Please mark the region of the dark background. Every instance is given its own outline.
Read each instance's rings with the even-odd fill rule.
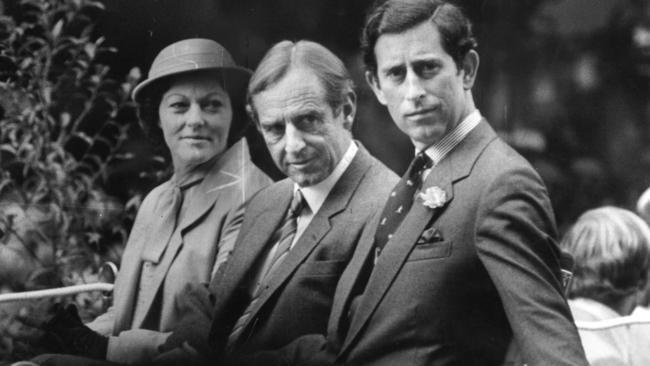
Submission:
[[[478,82],[473,92],[479,108],[501,135],[529,159],[542,175],[549,189],[559,224],[563,228],[586,209],[605,204],[613,204],[633,208],[637,198],[650,183],[650,151],[647,145],[650,116],[650,2],[646,0],[562,0],[485,0],[459,2],[474,21],[481,59]],[[359,35],[370,0],[248,0],[230,1],[208,0],[105,0],[106,11],[97,26],[97,32],[120,51],[106,59],[115,75],[123,75],[137,65],[144,75],[157,52],[169,43],[189,37],[211,38],[223,44],[239,63],[253,69],[270,46],[283,39],[308,39],[320,42],[342,58],[355,77],[360,105],[354,132],[370,151],[398,173],[402,173],[412,155],[412,148],[407,138],[396,129],[384,108],[377,103],[364,81],[359,49]],[[123,196],[125,184],[140,167],[132,163],[115,169],[108,191]],[[128,148],[144,152],[145,141],[136,135]]]

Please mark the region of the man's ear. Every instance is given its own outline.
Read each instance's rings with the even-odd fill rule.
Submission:
[[[472,88],[474,84],[476,77],[479,65],[479,57],[478,53],[474,50],[469,50],[465,56],[463,60],[462,66],[463,76],[463,85],[466,90],[468,90]]]
[[[356,106],[357,99],[356,94],[351,88],[346,94],[344,102],[341,110],[343,114],[344,119],[343,124],[346,129],[351,131],[353,122],[355,118],[356,112]]]
[[[258,123],[256,114],[251,104],[247,103],[245,106],[245,109],[248,116],[260,133],[261,133],[261,128],[259,123]]]
[[[375,95],[378,100],[382,105],[386,105],[387,103],[384,95],[382,90],[381,89],[378,78],[377,79],[376,73],[368,70],[365,73],[365,77],[366,81],[373,91]]]

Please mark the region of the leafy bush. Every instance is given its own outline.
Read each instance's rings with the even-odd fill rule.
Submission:
[[[0,293],[96,281],[98,265],[106,260],[119,261],[120,253],[139,202],[139,195],[124,204],[106,194],[103,188],[112,165],[133,157],[120,151],[135,120],[134,106],[129,100],[129,94],[140,75],[136,68],[121,83],[110,76],[108,67],[101,62],[101,58],[114,50],[104,45],[104,39],[93,34],[93,24],[102,13],[103,4],[90,0],[23,0],[17,3],[11,16],[0,16]],[[12,337],[18,330],[14,317],[17,312],[29,312],[45,308],[48,301],[26,304],[0,304],[0,359],[14,360],[16,351]],[[90,319],[104,308],[99,294],[84,294],[68,300],[78,302],[83,317]]]

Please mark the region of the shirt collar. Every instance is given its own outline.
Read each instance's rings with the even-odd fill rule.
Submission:
[[[306,187],[300,187],[294,183],[294,191],[300,189],[307,204],[314,215],[317,212],[323,204],[332,188],[340,178],[351,163],[358,150],[357,145],[352,141],[350,145],[335,168],[329,176],[322,181],[314,185]]]
[[[574,309],[582,311],[594,317],[595,319],[600,320],[616,318],[621,317],[616,311],[601,303],[587,298],[577,298],[569,300],[570,307]],[[578,320],[584,320],[582,319],[575,319]]]
[[[450,132],[444,136],[442,139],[428,147],[425,152],[431,159],[433,162],[433,166],[437,164],[475,128],[481,121],[483,117],[478,109],[475,109],[458,125]]]

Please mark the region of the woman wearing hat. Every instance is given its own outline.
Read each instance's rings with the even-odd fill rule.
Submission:
[[[186,39],[167,46],[155,58],[147,78],[134,89],[133,98],[138,104],[140,117],[145,131],[162,136],[171,153],[173,176],[148,194],[142,203],[123,254],[121,265],[115,284],[113,307],[85,327],[79,321],[75,309],[68,308],[59,312],[50,323],[49,332],[61,338],[64,349],[49,350],[126,363],[138,360],[164,340],[183,314],[174,305],[174,297],[189,283],[207,283],[215,271],[226,259],[236,239],[247,199],[272,181],[251,162],[246,139],[240,139],[244,127],[243,110],[245,91],[251,71],[237,66],[228,52],[216,42],[205,39]]]

